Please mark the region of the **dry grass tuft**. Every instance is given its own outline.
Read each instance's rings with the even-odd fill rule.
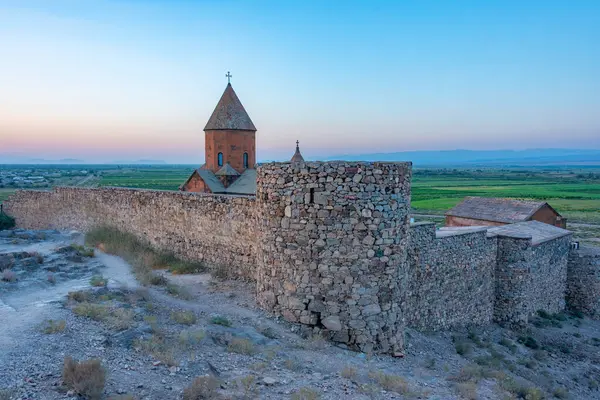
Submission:
[[[196,323],[197,319],[196,315],[193,312],[189,311],[175,311],[171,313],[171,319],[176,322],[180,324],[188,325],[192,325]]]
[[[232,326],[232,322],[225,317],[221,316],[213,316],[210,321],[212,324],[224,326],[228,327]]]
[[[251,355],[257,353],[254,344],[250,341],[246,339],[240,338],[233,338],[229,343],[228,347],[228,351],[230,352],[247,355]]]
[[[66,327],[66,321],[64,320],[50,320],[52,319],[44,321],[41,325],[41,331],[46,334],[52,334],[61,333],[65,331]]]
[[[108,282],[108,280],[104,278],[100,275],[94,275],[90,280],[90,285],[94,287],[106,287]]]
[[[216,390],[219,386],[219,382],[214,377],[210,376],[201,376],[195,378],[189,386],[184,389],[183,396],[183,400],[195,400],[214,399],[218,397]]]
[[[385,390],[395,392],[404,395],[410,394],[411,392],[407,381],[403,378],[395,375],[387,374],[381,371],[371,371],[368,376],[378,384]]]
[[[477,391],[477,384],[473,382],[459,382],[454,385],[456,392],[460,395],[461,399],[468,400],[478,400]]]
[[[175,357],[174,348],[168,344],[164,336],[159,334],[153,334],[149,339],[139,339],[135,341],[135,347],[140,350],[151,355],[158,360],[169,366],[178,366],[179,363]]]
[[[291,395],[291,400],[317,400],[321,397],[320,396],[319,392],[315,389],[307,387],[303,387],[298,390]]]
[[[68,299],[80,303],[89,301],[90,296],[89,296],[88,292],[82,291],[77,291],[73,292],[69,292],[68,295]]]
[[[106,370],[101,364],[100,360],[95,359],[78,362],[69,357],[64,358],[63,372],[62,376],[64,384],[80,395],[91,400],[96,400],[101,398],[103,392],[106,379]]]
[[[346,379],[355,380],[357,376],[357,369],[351,366],[347,366],[341,371],[340,376]]]

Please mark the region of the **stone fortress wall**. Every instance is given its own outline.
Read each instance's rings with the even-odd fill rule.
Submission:
[[[446,234],[437,232],[434,223],[411,224],[408,254],[407,286],[404,298],[407,324],[412,327],[429,330],[442,329],[459,326],[488,324],[492,321],[495,296],[494,280],[497,254],[497,240],[488,238],[485,229]]]
[[[258,166],[256,197],[109,188],[58,188],[51,192],[19,191],[5,202],[5,211],[15,217],[19,227],[87,230],[98,225],[114,226],[147,240],[159,249],[171,251],[181,258],[202,261],[210,268],[227,268],[233,276],[255,281],[259,305],[290,321],[304,324],[332,339],[363,351],[395,352],[402,350],[404,326],[430,330],[497,322],[520,325],[539,309],[554,313],[567,307],[600,318],[600,253],[584,250],[570,250],[571,235],[567,234],[537,242],[527,235],[491,234],[488,228],[449,231],[437,230],[432,223],[409,224],[411,163],[375,163],[334,161],[313,163],[269,163]]]
[[[253,279],[256,254],[255,228],[251,222],[254,218],[255,198],[240,196],[222,196],[204,195],[181,192],[115,188],[70,188],[60,187],[50,191],[18,191],[4,204],[6,212],[16,217],[17,226],[29,229],[76,229],[84,232],[96,226],[110,226],[130,233],[145,240],[158,249],[170,252],[183,259],[193,261],[201,261],[214,268],[226,267],[232,276]]]

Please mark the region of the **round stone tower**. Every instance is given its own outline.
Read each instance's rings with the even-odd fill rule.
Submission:
[[[362,351],[397,352],[403,349],[403,318],[401,312],[401,295],[406,273],[407,241],[409,219],[411,163],[369,163],[337,162],[279,163],[261,164],[257,170],[257,192],[258,252],[257,291],[260,304],[290,321],[309,325],[332,340],[345,343]]]

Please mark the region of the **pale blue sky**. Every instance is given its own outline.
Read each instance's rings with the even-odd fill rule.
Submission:
[[[175,162],[201,162],[203,158],[203,128],[226,84],[225,71],[232,70],[234,87],[258,129],[259,159],[291,156],[296,138],[308,156],[390,151],[468,148],[481,149],[544,147],[600,148],[600,1],[317,1],[51,0],[0,0],[0,152],[51,158],[73,157],[94,160],[154,158]]]

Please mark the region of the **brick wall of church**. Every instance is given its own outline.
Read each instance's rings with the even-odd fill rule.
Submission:
[[[254,220],[255,200],[249,197],[197,194],[180,192],[114,188],[57,188],[52,191],[18,191],[4,203],[5,211],[15,217],[18,227],[30,229],[75,229],[86,231],[96,226],[107,225],[129,232],[148,241],[158,249],[172,252],[184,259],[204,262],[210,268],[224,268],[233,276],[254,279],[256,252],[254,224],[248,222]]]
[[[218,171],[221,167],[218,164],[218,153],[223,153],[223,165],[229,162],[232,167],[241,174],[245,169],[243,163],[243,154],[248,152],[248,164],[249,168],[253,168],[256,162],[255,153],[255,131],[231,130],[207,130],[205,133],[206,168],[214,172]]]

